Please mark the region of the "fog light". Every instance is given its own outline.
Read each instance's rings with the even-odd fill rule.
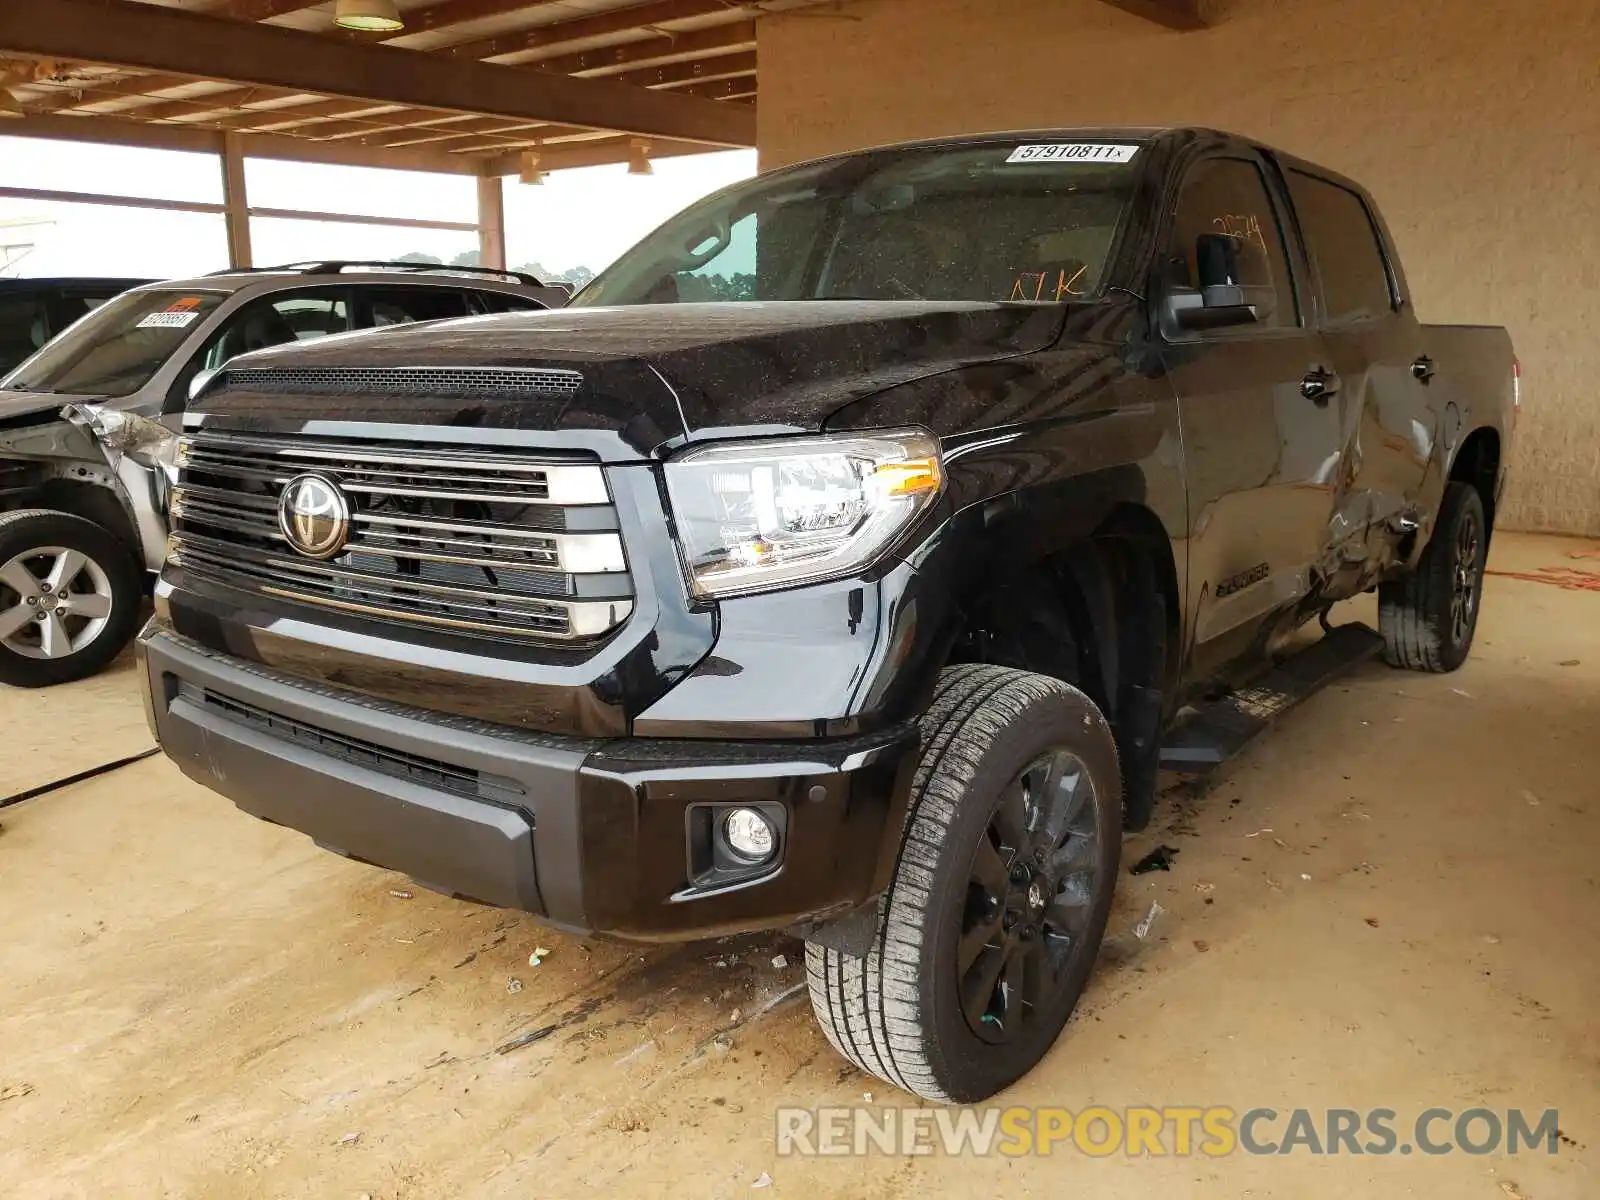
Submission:
[[[723,822],[723,833],[729,847],[739,856],[753,862],[759,862],[771,857],[775,850],[776,840],[774,828],[766,817],[754,809],[738,808],[728,813]]]

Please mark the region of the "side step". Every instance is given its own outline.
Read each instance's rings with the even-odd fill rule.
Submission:
[[[1192,715],[1166,733],[1158,758],[1162,769],[1190,779],[1205,775],[1238,752],[1279,717],[1353,667],[1382,653],[1383,637],[1362,623],[1351,623],[1334,628],[1317,641],[1256,678],[1251,684],[1197,707]]]

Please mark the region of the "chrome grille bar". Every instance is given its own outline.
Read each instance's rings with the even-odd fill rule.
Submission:
[[[301,471],[336,469],[346,490],[382,495],[503,502],[510,501],[568,506],[610,503],[602,469],[598,465],[527,458],[508,454],[336,446],[326,447],[286,438],[215,434],[181,439],[178,464],[208,473],[235,475],[280,486]]]
[[[440,448],[199,430],[182,441],[180,478],[172,493],[169,561],[194,578],[266,596],[398,622],[490,635],[564,641],[599,637],[623,623],[633,610],[632,584],[603,469],[574,455]],[[333,559],[319,560],[297,553],[279,525],[280,496],[287,481],[309,470],[332,480],[349,498],[349,538]],[[579,507],[578,532],[567,532]]]

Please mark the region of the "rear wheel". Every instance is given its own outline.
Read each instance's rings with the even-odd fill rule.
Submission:
[[[0,516],[0,682],[22,687],[42,687],[84,678],[100,671],[123,649],[135,631],[142,594],[139,568],[128,549],[105,528],[78,516],[50,510],[26,510]]]
[[[1086,985],[1109,914],[1120,850],[1121,794],[1115,743],[1102,714],[1084,694],[1060,680],[1007,668],[966,664],[946,671],[923,725],[923,744],[901,857],[892,883],[878,904],[874,942],[864,958],[812,943],[807,946],[808,981],[814,1011],[832,1045],[863,1069],[930,1100],[968,1102],[988,1097],[1029,1071],[1052,1046]]]
[[[1437,673],[1455,671],[1469,655],[1480,608],[1489,533],[1481,498],[1475,488],[1455,481],[1446,487],[1435,529],[1414,571],[1401,579],[1382,584],[1379,590],[1380,629],[1385,641],[1385,659],[1392,666]]]

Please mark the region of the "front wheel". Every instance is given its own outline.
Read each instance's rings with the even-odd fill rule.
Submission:
[[[82,517],[51,510],[24,510],[0,516],[0,682],[21,687],[42,687],[85,678],[105,668],[135,633],[142,593],[140,571],[130,551],[110,531]]]
[[[1058,679],[1000,667],[966,664],[945,670],[923,726],[923,743],[901,855],[891,885],[877,905],[875,940],[864,958],[809,942],[806,954],[810,998],[825,1035],[841,1054],[877,1077],[932,1101],[974,1102],[988,1097],[1028,1072],[1052,1046],[1085,988],[1109,915],[1120,851],[1121,785],[1114,739],[1101,713],[1083,693]]]
[[[1488,529],[1481,496],[1468,484],[1453,482],[1446,487],[1435,527],[1414,571],[1379,587],[1379,616],[1387,663],[1393,666],[1436,673],[1452,672],[1462,665],[1470,651],[1480,610],[1488,543]]]

